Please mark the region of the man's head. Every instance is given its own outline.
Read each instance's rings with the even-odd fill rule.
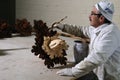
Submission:
[[[107,0],[103,0],[105,1],[100,1],[99,3],[95,4],[95,5],[92,10],[91,13],[91,15],[89,17],[91,26],[97,27],[105,23],[111,23],[112,21],[112,19],[114,11],[114,5],[110,2]]]

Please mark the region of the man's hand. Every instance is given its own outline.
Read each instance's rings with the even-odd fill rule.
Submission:
[[[72,68],[67,68],[57,71],[56,75],[57,74],[61,76],[68,76],[73,77],[72,70]]]

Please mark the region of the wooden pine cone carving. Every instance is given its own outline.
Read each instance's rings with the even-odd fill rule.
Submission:
[[[31,36],[32,30],[32,24],[31,26],[30,21],[29,23],[27,19],[18,19],[16,20],[15,29],[18,34],[19,32],[21,36]]]
[[[66,65],[67,58],[64,56],[68,55],[66,53],[66,49],[67,51],[68,46],[65,41],[59,38],[57,38],[59,37],[55,35],[57,35],[57,31],[49,30],[48,26],[41,20],[34,20],[34,24],[35,38],[35,45],[32,46],[32,51],[31,49],[32,53],[33,53],[37,56],[43,60],[44,60],[44,64],[48,67],[46,68],[50,68],[54,67],[55,63],[56,64]]]

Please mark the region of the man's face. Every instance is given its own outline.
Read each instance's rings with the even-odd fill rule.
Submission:
[[[98,10],[94,7],[93,8],[90,15],[89,16],[90,25],[96,28],[97,27],[101,24],[100,21],[100,17],[101,15]]]

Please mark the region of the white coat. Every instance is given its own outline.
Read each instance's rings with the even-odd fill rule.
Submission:
[[[84,75],[93,70],[96,74],[98,76],[99,80],[120,80],[120,32],[116,25],[112,23],[113,24],[104,24],[98,27],[99,28],[94,28],[90,26],[91,27],[81,27],[65,24],[60,27],[61,30],[65,32],[67,32],[73,34],[77,36],[83,36],[83,35],[89,38],[90,38],[89,53],[89,54],[84,60],[79,63],[74,67],[72,69],[72,73],[75,77],[79,77]]]

